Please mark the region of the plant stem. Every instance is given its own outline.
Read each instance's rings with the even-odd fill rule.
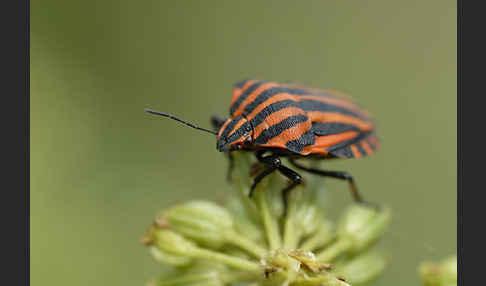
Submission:
[[[267,237],[270,249],[275,249],[280,248],[282,244],[278,224],[276,219],[269,209],[265,196],[265,191],[262,187],[257,187],[255,192],[257,203],[258,208],[259,208],[265,230],[266,230]],[[260,182],[259,186],[266,185],[265,182]]]
[[[295,197],[291,193],[289,197],[288,208],[287,213],[284,219],[284,233],[283,237],[284,243],[283,241],[284,248],[289,249],[293,249],[297,248],[300,234],[297,231],[295,225],[296,221],[295,220],[295,215],[297,206]]]
[[[314,251],[319,248],[325,247],[329,243],[335,238],[335,234],[331,230],[330,226],[326,225],[323,225],[317,232],[310,237],[302,244],[300,248],[306,250],[310,251]]]
[[[253,281],[257,279],[259,274],[254,273],[256,272],[239,271],[237,272],[233,272],[221,274],[221,277],[224,282],[228,284],[233,283],[244,282],[249,281]]]
[[[193,250],[193,254],[191,256],[198,258],[210,260],[220,262],[238,269],[255,272],[259,271],[260,268],[258,264],[241,258],[228,255],[205,249],[198,248]]]
[[[346,251],[350,248],[352,244],[350,240],[346,239],[338,239],[333,243],[321,252],[316,255],[317,260],[324,262],[333,262],[331,261],[342,253]]]
[[[225,233],[225,237],[228,241],[237,246],[245,250],[257,258],[260,259],[262,255],[263,255],[268,251],[262,247],[261,247],[252,241],[241,235],[233,231],[229,231]]]

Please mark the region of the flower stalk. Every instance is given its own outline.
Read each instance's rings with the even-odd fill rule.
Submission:
[[[275,249],[280,248],[282,243],[280,234],[278,230],[278,224],[277,220],[270,210],[268,206],[267,201],[265,197],[265,192],[263,189],[265,186],[263,182],[257,187],[255,194],[258,208],[260,213],[267,236],[268,242],[270,249]]]

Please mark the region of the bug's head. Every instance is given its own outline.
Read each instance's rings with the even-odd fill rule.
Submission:
[[[227,119],[222,126],[219,131],[217,141],[217,149],[221,152],[242,149],[243,147],[252,143],[253,133],[253,128],[248,120],[244,116],[239,116],[239,117]]]
[[[251,145],[253,136],[253,128],[248,120],[242,116],[225,120],[226,119],[216,116],[212,116],[211,121],[214,130],[203,128],[170,114],[149,109],[145,109],[146,112],[156,115],[169,118],[184,124],[195,129],[209,133],[217,136],[217,149],[222,152],[225,151],[229,151],[241,149],[245,146]],[[215,131],[219,129],[219,132]]]

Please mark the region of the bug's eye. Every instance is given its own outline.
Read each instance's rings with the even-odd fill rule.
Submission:
[[[248,125],[245,127],[245,131],[247,132],[251,132],[251,130],[252,130],[250,125]]]

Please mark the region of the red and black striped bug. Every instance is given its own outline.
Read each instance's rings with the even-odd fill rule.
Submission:
[[[348,181],[354,200],[364,204],[352,176],[343,171],[331,171],[309,168],[299,164],[296,160],[305,159],[358,158],[366,156],[375,152],[379,144],[375,131],[375,126],[369,113],[355,104],[352,99],[336,91],[313,89],[290,84],[281,84],[269,81],[245,80],[235,84],[230,106],[230,119],[223,119],[215,116],[211,119],[214,131],[202,128],[168,114],[146,109],[147,112],[171,118],[197,129],[217,135],[217,149],[228,154],[230,158],[229,174],[231,173],[232,163],[231,151],[242,150],[255,152],[257,160],[267,167],[256,176],[250,190],[250,197],[258,183],[266,176],[277,170],[292,182],[283,190],[284,202],[286,202],[286,194],[293,188],[302,183],[302,178],[298,173],[282,164],[280,157],[286,157],[295,168],[315,174]]]

